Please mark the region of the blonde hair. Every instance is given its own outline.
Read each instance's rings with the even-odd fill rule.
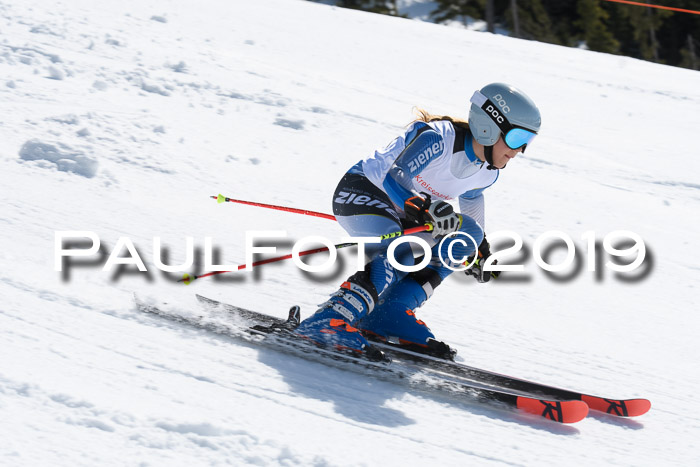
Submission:
[[[445,115],[438,115],[432,114],[426,110],[418,107],[414,107],[414,111],[417,117],[412,123],[418,121],[427,122],[425,123],[436,121],[446,120],[450,122],[455,126],[459,126],[468,129],[469,127],[468,121],[461,119]]]

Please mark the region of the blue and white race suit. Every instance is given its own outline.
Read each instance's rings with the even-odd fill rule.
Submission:
[[[352,236],[377,236],[402,230],[405,217],[403,210],[404,202],[412,196],[428,194],[434,202],[438,200],[458,200],[458,210],[464,217],[460,230],[470,235],[478,245],[484,237],[484,190],[495,182],[499,175],[498,169],[487,169],[488,164],[477,158],[472,147],[472,136],[468,129],[445,120],[427,123],[418,121],[411,124],[405,133],[371,156],[352,167],[341,180],[333,196],[333,211],[340,225]],[[393,268],[387,259],[387,249],[390,239],[378,244],[367,244],[366,251],[371,259],[366,268],[377,293],[381,294],[388,286],[404,277],[406,273]],[[442,280],[453,271],[442,263],[438,250],[440,244],[428,234],[418,234],[433,246],[431,262],[428,267]],[[407,265],[413,265],[413,254],[409,244],[403,244],[394,252],[398,262]],[[454,258],[465,258],[475,252],[475,246],[467,241],[465,247],[460,241],[453,244],[452,253]],[[446,260],[450,241],[445,241],[440,255]],[[427,295],[431,296],[432,290],[426,290]]]

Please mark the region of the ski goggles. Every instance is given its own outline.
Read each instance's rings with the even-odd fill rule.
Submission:
[[[505,143],[511,149],[524,149],[535,137],[537,133],[530,130],[512,125],[502,111],[500,107],[479,91],[476,91],[469,101],[481,108],[492,120],[500,128]]]

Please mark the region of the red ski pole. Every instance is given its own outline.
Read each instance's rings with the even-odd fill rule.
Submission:
[[[216,199],[218,203],[231,202],[241,204],[254,206],[290,212],[312,216],[323,218],[331,220],[336,220],[336,218],[332,215],[319,212],[294,208],[275,205],[242,200],[225,197],[221,194],[217,196],[209,196],[213,199]]]

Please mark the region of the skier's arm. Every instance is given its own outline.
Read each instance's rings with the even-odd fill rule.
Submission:
[[[468,216],[475,220],[484,230],[485,228],[484,197],[483,192],[484,188],[481,189],[471,190],[461,195],[458,199],[461,214]]]
[[[468,264],[472,264],[471,268],[467,269],[465,273],[476,278],[479,283],[487,282],[492,278],[498,278],[501,271],[485,271],[483,267],[486,261],[491,255],[490,246],[485,234],[481,243],[478,247],[478,254],[476,258],[470,257],[467,261]],[[470,190],[459,197],[460,210],[463,215],[468,216],[475,220],[485,230],[484,213],[484,197],[483,192],[485,188],[480,189]],[[497,264],[497,260],[493,260],[493,265]]]
[[[397,158],[384,179],[383,186],[385,191],[396,206],[402,207],[407,199],[416,196],[420,196],[413,186],[412,179],[417,175],[433,160],[440,156],[444,147],[443,139],[436,131],[426,124],[417,124],[408,134],[406,140],[407,144],[404,150]]]

